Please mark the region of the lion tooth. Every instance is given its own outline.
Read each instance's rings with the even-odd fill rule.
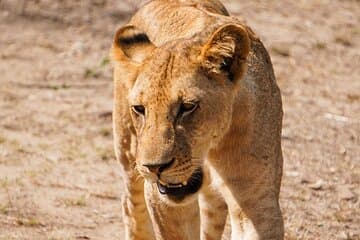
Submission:
[[[160,184],[164,186],[168,186],[168,183],[166,183],[159,179],[160,180],[158,180]]]
[[[186,186],[187,185],[187,181],[185,181],[181,183],[183,184],[181,185]]]

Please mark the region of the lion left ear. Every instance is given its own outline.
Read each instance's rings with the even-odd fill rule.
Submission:
[[[245,28],[238,24],[227,24],[222,26],[213,33],[207,42],[202,48],[200,57],[202,68],[211,76],[215,78],[227,78],[234,83],[243,77],[247,69],[247,64],[246,60],[250,49],[250,40],[247,32]]]
[[[116,61],[124,63],[142,63],[147,56],[150,55],[155,46],[149,39],[146,33],[131,25],[119,28],[115,35],[111,52],[112,58]]]

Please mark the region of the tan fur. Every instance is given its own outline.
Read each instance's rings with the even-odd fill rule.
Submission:
[[[281,128],[282,122],[282,112],[281,97],[275,79],[270,58],[262,43],[242,21],[229,16],[222,4],[216,0],[154,0],[143,6],[134,16],[128,24],[117,31],[111,53],[114,60],[114,137],[115,151],[123,169],[124,184],[123,213],[127,240],[153,239],[166,240],[217,240],[221,238],[227,215],[231,216],[232,240],[283,239],[283,221],[278,201],[282,174]],[[156,183],[158,176],[147,169],[148,164],[167,164],[171,159],[175,159],[173,164],[160,175],[161,181],[174,184],[186,182],[195,170],[201,167],[206,175],[199,192],[177,201],[159,193]],[[178,113],[181,102],[198,101],[198,108],[190,115],[179,118]],[[144,115],[131,111],[133,105],[144,105]]]

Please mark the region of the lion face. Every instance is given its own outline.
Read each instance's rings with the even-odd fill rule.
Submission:
[[[135,73],[132,86],[128,96],[129,109],[137,137],[136,159],[137,169],[146,180],[157,183],[159,192],[175,200],[181,200],[199,190],[203,180],[202,163],[210,148],[223,137],[228,130],[231,122],[235,92],[237,85],[245,70],[244,62],[248,53],[249,43],[246,33],[243,29],[235,25],[226,25],[215,32],[205,44],[192,43],[187,40],[169,43],[157,48],[150,42],[144,33],[140,33],[132,27],[126,31],[122,28],[116,38],[123,55],[115,56],[128,69],[132,68]]]

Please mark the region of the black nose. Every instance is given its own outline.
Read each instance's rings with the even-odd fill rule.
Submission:
[[[156,164],[143,164],[143,166],[148,168],[151,172],[158,175],[166,169],[170,167],[175,161],[175,158],[172,159],[172,160],[166,163]]]

